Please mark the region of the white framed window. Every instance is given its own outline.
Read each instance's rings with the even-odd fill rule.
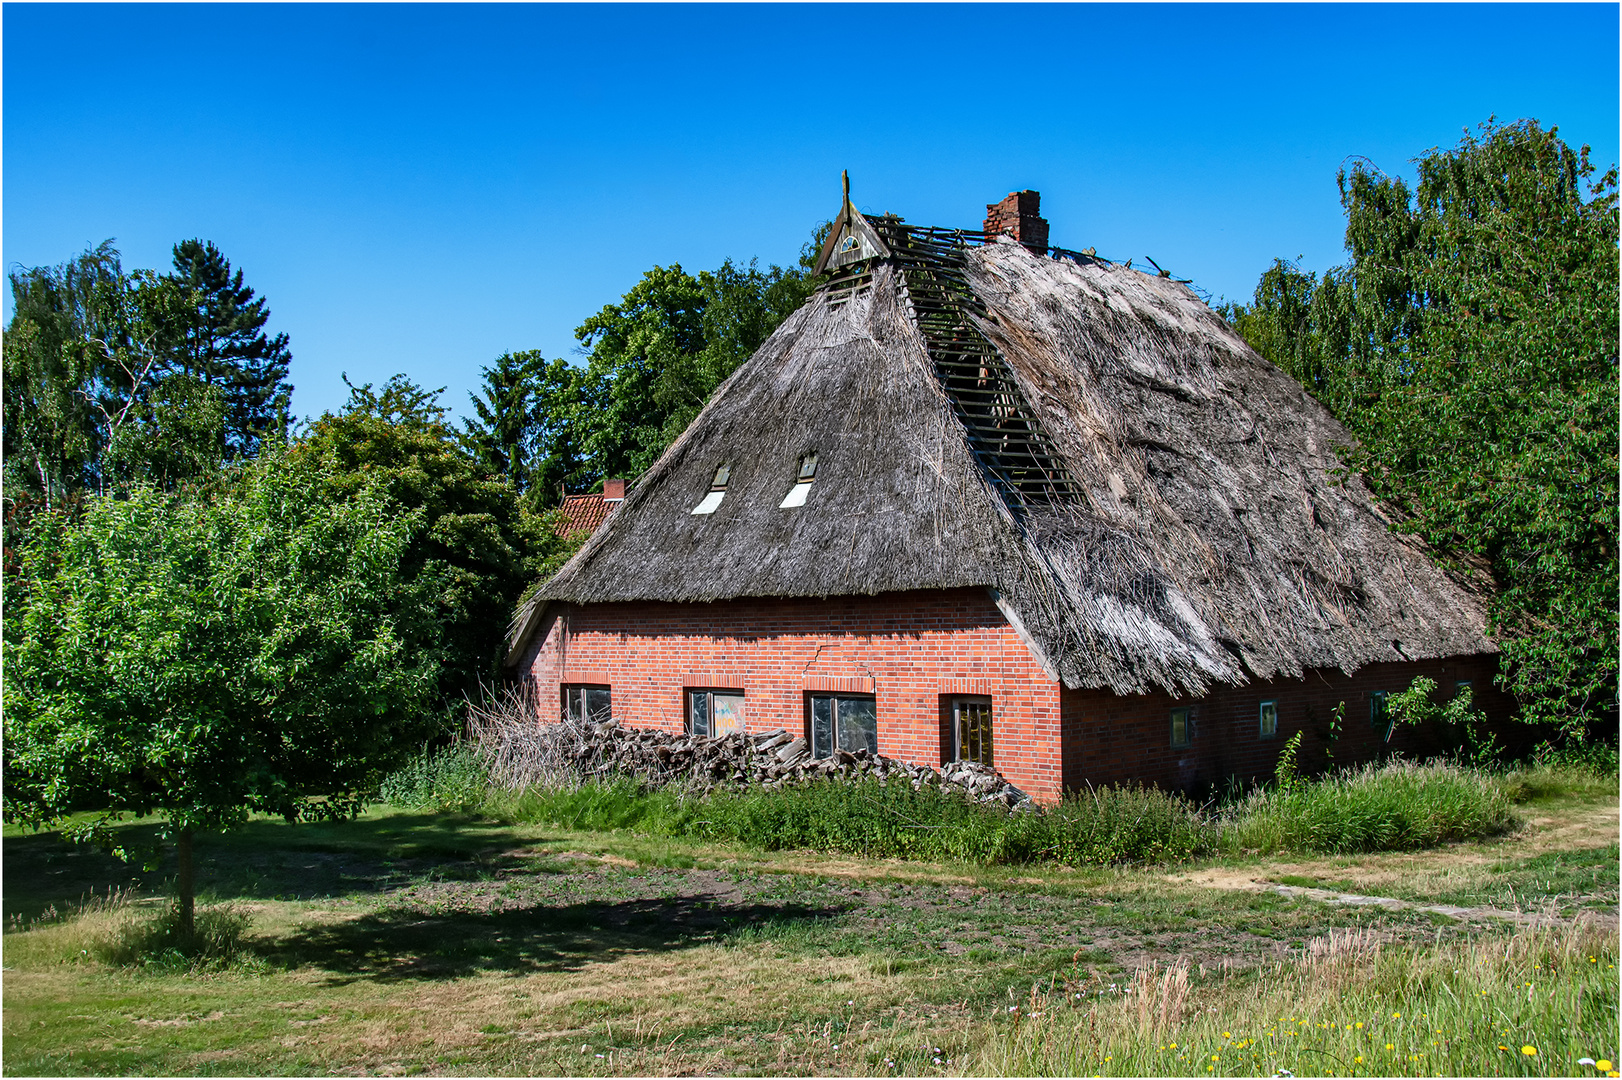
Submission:
[[[745,732],[745,696],[742,690],[691,689],[686,692],[687,704],[686,714],[687,733],[697,737],[717,738],[732,734]]]
[[[864,748],[873,754],[878,754],[876,700],[872,695],[810,694],[807,703],[809,740],[814,758],[831,757],[836,747],[851,753]]]
[[[1192,734],[1192,718],[1191,709],[1187,707],[1179,707],[1171,710],[1170,717],[1170,734],[1171,746],[1175,748],[1187,747],[1191,744]]]
[[[951,760],[977,762],[989,766],[993,765],[994,748],[991,698],[983,696],[955,696],[949,699],[951,730]]]
[[[610,686],[583,684],[563,684],[560,688],[562,695],[562,708],[565,719],[573,723],[599,723],[612,719],[611,690]]]
[[[1259,737],[1265,739],[1272,738],[1277,735],[1278,723],[1277,701],[1262,701],[1259,707]]]

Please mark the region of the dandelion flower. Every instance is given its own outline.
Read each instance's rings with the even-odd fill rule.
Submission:
[[[1523,1045],[1521,1048],[1521,1054],[1528,1056],[1536,1056],[1538,1052],[1535,1046],[1529,1045]]]
[[[1613,1066],[1609,1060],[1601,1059],[1596,1063],[1596,1067],[1601,1071],[1608,1072],[1612,1070]]]
[[[1354,1058],[1354,1063],[1363,1063],[1363,1058],[1360,1054]]]
[[[1232,1038],[1231,1032],[1223,1031],[1223,1038]]]
[[[1394,1044],[1390,1043],[1385,1044],[1385,1049],[1388,1051],[1394,1050]],[[1502,1049],[1504,1047],[1499,1047]]]
[[[1392,1019],[1400,1019],[1401,1015],[1400,1012],[1392,1013]]]
[[[1358,1029],[1362,1029],[1364,1026],[1363,1022],[1357,1022],[1354,1026]]]

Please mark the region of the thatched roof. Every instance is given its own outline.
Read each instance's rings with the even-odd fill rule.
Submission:
[[[1481,593],[1445,576],[1415,539],[1396,533],[1356,475],[1341,476],[1337,452],[1352,436],[1288,376],[1262,359],[1184,284],[1085,257],[1035,254],[1013,241],[934,241],[890,218],[864,221],[895,253],[846,265],[737,370],[589,543],[519,611],[508,658],[516,663],[548,602],[709,601],[745,597],[810,597],[985,586],[1055,677],[1069,686],[1199,696],[1211,683],[1300,675],[1308,668],[1356,669],[1372,662],[1491,652]],[[964,297],[956,316],[978,331],[980,353],[949,336],[931,310],[929,259],[951,248],[937,279]],[[816,477],[803,507],[779,508],[805,454],[817,454]],[[721,463],[731,465],[724,498],[712,514],[694,514]],[[1005,453],[1024,445],[1026,470]],[[1001,389],[976,404],[974,386]]]

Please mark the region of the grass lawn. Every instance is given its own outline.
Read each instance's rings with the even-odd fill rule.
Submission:
[[[235,834],[198,841],[204,893],[250,916],[245,951],[210,970],[109,964],[106,943],[160,905],[164,869],[145,876],[99,854],[8,828],[4,842],[4,1071],[8,1074],[598,1073],[1271,1075],[1280,1066],[1300,1075],[1599,1075],[1578,1058],[1617,1059],[1617,791],[1605,784],[1534,791],[1522,806],[1531,823],[1515,836],[1430,851],[1312,859],[1241,856],[1192,865],[1114,870],[906,863],[670,841],[625,833],[586,833],[381,810],[340,826],[256,822]],[[1334,904],[1267,890],[1267,881],[1482,909],[1448,917],[1416,907]],[[134,900],[83,902],[133,885]]]

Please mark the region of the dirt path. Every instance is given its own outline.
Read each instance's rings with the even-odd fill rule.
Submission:
[[[1219,867],[1166,876],[1167,882],[1218,889],[1273,893],[1283,896],[1305,898],[1328,904],[1430,912],[1458,919],[1499,919],[1522,925],[1561,925],[1576,922],[1617,925],[1618,913],[1586,910],[1563,917],[1551,904],[1543,911],[1530,911],[1489,906],[1464,906],[1380,896],[1376,890],[1383,884],[1412,879],[1416,876],[1492,866],[1511,858],[1533,858],[1551,853],[1599,847],[1616,842],[1622,829],[1622,806],[1613,805],[1590,808],[1574,815],[1532,817],[1513,838],[1494,844],[1459,845],[1439,850],[1365,857],[1353,866],[1327,859],[1237,869]],[[1273,879],[1289,877],[1354,879],[1354,884],[1376,891],[1364,892],[1284,884]]]

